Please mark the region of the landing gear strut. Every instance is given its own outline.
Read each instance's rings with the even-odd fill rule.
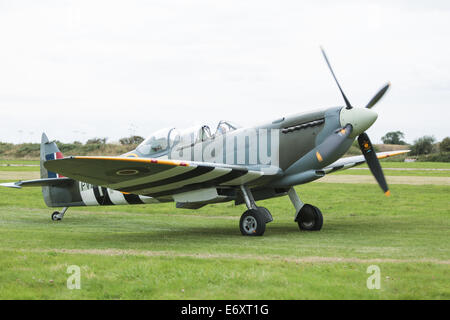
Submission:
[[[243,213],[240,220],[240,230],[243,235],[248,236],[261,236],[265,233],[266,224],[273,221],[272,215],[270,214],[269,210],[263,207],[257,207],[252,194],[250,190],[247,186],[241,186],[241,190],[248,210]]]
[[[54,221],[59,221],[63,219],[64,215],[68,208],[69,207],[64,207],[61,212],[57,211],[53,212],[51,216],[51,219]]]
[[[304,204],[300,199],[292,186],[288,192],[288,195],[296,210],[296,213],[294,221],[298,223],[300,230],[309,231],[318,231],[322,229],[323,223],[323,216],[320,209],[310,204]]]

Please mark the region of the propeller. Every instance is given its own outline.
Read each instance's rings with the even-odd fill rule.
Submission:
[[[358,142],[362,153],[373,175],[386,196],[391,195],[383,173],[382,169],[375,151],[367,134],[364,132],[358,136]],[[341,93],[346,105],[346,109],[349,110],[353,108],[342,89],[335,75],[324,49],[321,47],[322,54],[335,81]],[[365,108],[370,109],[375,106],[384,95],[390,87],[390,83],[388,83],[382,87],[372,99],[368,103]],[[330,147],[328,143],[333,143],[337,142],[337,138],[332,135],[324,141],[324,142],[319,148],[326,143],[327,141],[326,148],[323,146],[324,150],[334,150],[338,145],[334,148]],[[350,135],[352,128],[350,123],[347,126],[339,130],[343,130],[349,126],[350,126],[350,130],[346,130],[347,134],[341,134],[346,138]],[[320,163],[320,157],[321,154],[319,149],[316,155]]]
[[[325,52],[323,48],[321,46],[321,51],[330,71],[331,71],[333,77],[341,93],[346,104],[346,108],[348,109],[352,109],[352,107],[349,101],[345,95],[336,77],[329,61]]]
[[[358,136],[358,141],[360,148],[367,163],[373,175],[386,196],[390,196],[390,192],[387,184],[380,164],[375,151],[369,138],[366,133],[363,133]]]
[[[390,87],[390,83],[387,83],[384,87],[380,89],[376,95],[372,98],[366,106],[366,108],[370,109],[382,98],[389,88]]]

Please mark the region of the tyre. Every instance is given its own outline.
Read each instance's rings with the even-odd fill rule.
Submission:
[[[53,221],[58,221],[62,219],[59,217],[59,213],[60,212],[56,211],[52,213],[51,218]]]
[[[314,206],[309,204],[305,204],[301,209],[298,216],[297,220],[300,230],[311,231],[317,231],[321,230],[323,223],[323,217],[320,209]]]
[[[245,212],[241,217],[240,222],[240,230],[242,235],[249,236],[261,236],[264,234],[266,225],[265,220],[264,214],[258,210],[254,209],[250,209]]]

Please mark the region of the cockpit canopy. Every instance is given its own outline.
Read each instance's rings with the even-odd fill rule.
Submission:
[[[218,124],[215,134],[215,136],[227,133],[235,130],[241,127],[229,121],[221,120]]]
[[[136,149],[140,153],[145,156],[159,155],[175,144],[180,138],[178,131],[174,128],[167,128],[156,131],[153,135],[143,141]]]
[[[176,128],[167,128],[159,130],[141,143],[136,149],[142,156],[150,156],[157,157],[162,155],[169,149],[178,144],[182,147],[194,145],[196,143],[205,141],[209,139],[214,139],[215,136],[222,135],[240,128],[241,127],[231,122],[222,120],[218,124],[217,128],[214,134],[211,134],[210,126],[204,125],[195,126],[184,130],[180,133]]]

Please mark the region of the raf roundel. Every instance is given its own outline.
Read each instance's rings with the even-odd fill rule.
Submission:
[[[135,175],[139,173],[139,170],[131,169],[122,169],[124,170],[120,170],[116,172],[117,175],[124,176],[128,176]]]

